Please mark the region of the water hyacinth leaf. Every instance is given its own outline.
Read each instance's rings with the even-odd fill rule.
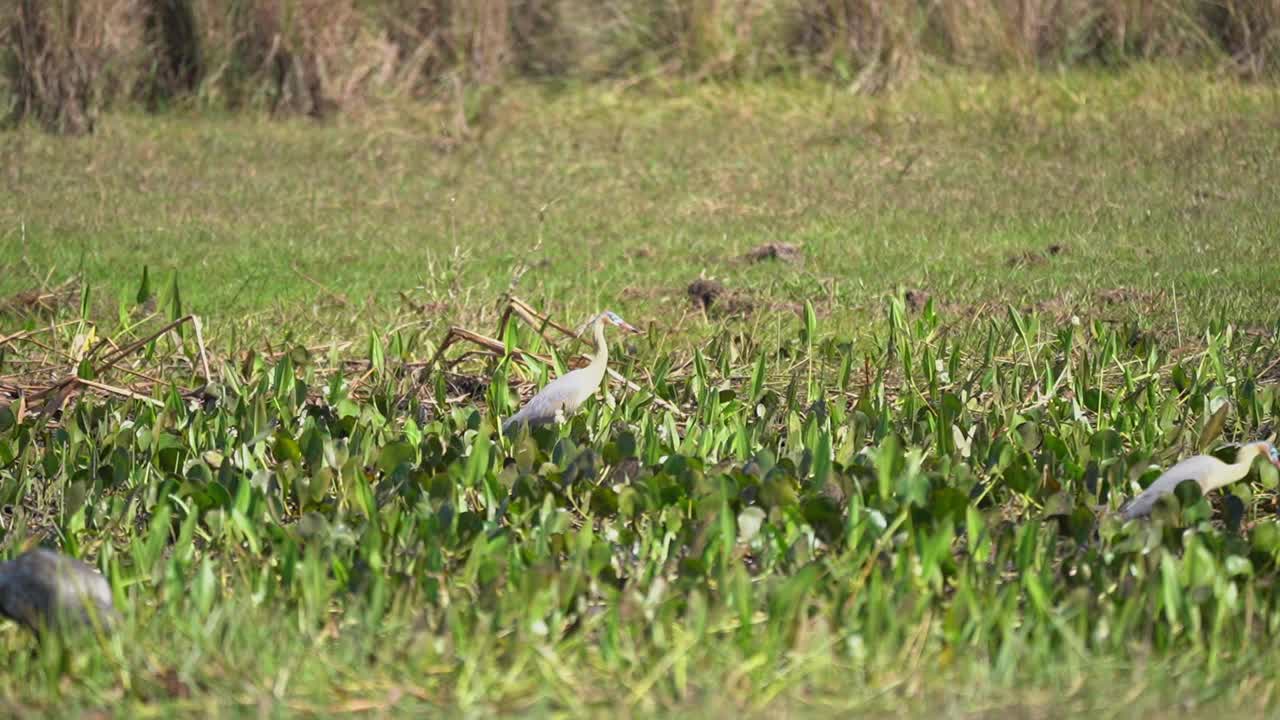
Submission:
[[[314,504],[319,504],[326,498],[333,485],[336,476],[335,471],[331,468],[326,466],[319,469],[311,476],[308,492],[310,502]]]
[[[1082,394],[1083,405],[1089,410],[1100,415],[1110,410],[1112,406],[1112,396],[1104,390],[1097,388],[1086,389]]]
[[[1173,493],[1180,503],[1184,507],[1197,502],[1203,498],[1203,493],[1198,483],[1194,480],[1184,480],[1176,486]]]
[[[1237,555],[1230,555],[1226,557],[1224,564],[1224,569],[1227,575],[1233,577],[1248,577],[1253,575],[1254,571],[1253,565],[1248,558]]]
[[[1039,425],[1033,421],[1027,421],[1018,425],[1017,432],[1023,449],[1029,451],[1037,450],[1041,445],[1042,437]]]
[[[200,485],[204,485],[212,483],[214,478],[213,473],[209,466],[204,461],[195,461],[188,466],[186,473],[186,477],[189,482]]]
[[[1071,496],[1064,492],[1057,492],[1049,497],[1045,502],[1043,513],[1046,517],[1070,515],[1074,507]]]
[[[1107,459],[1117,455],[1123,451],[1123,440],[1118,432],[1111,429],[1107,429],[1096,432],[1090,437],[1089,444],[1091,455],[1097,459]]]
[[[742,544],[749,544],[757,535],[761,529],[766,518],[766,513],[761,507],[751,506],[743,509],[737,516],[738,542]]]
[[[1159,566],[1165,621],[1172,627],[1177,628],[1184,597],[1181,584],[1178,577],[1178,571],[1173,556],[1167,553],[1162,553]]]
[[[1274,559],[1280,558],[1280,524],[1270,522],[1266,523],[1260,523],[1252,527],[1249,533],[1249,541],[1254,550],[1270,556]]]
[[[416,460],[417,452],[415,447],[404,441],[396,441],[384,445],[378,456],[377,466],[383,473],[390,474],[403,464],[411,464]]]
[[[831,434],[824,430],[818,434],[818,441],[813,452],[812,474],[814,487],[820,488],[825,485],[831,473],[832,459]]]
[[[153,298],[154,294],[150,282],[148,266],[144,264],[142,270],[142,275],[140,283],[134,299],[136,305],[143,305]]]
[[[226,487],[220,483],[214,482],[210,482],[203,487],[204,492],[209,502],[211,507],[220,508],[231,508],[233,504],[232,498]]]
[[[468,458],[465,470],[466,478],[466,484],[471,487],[481,487],[488,475],[489,464],[492,447],[492,443],[488,431],[477,432],[473,440],[470,457]],[[589,460],[595,457],[593,452],[582,454],[584,460]],[[411,462],[416,455],[415,451],[405,462]]]
[[[842,390],[848,387],[853,370],[854,354],[850,349],[843,352],[838,375],[837,373],[836,387]]]
[[[273,448],[274,453],[279,461],[290,461],[298,464],[302,463],[303,457],[301,449],[296,440],[283,432],[277,432],[274,437]]]
[[[183,305],[177,271],[172,274],[170,283],[168,300],[169,318],[172,321],[176,321],[184,316]],[[179,324],[173,329],[179,339],[185,339],[185,324]]]
[[[965,493],[953,487],[943,487],[935,489],[931,494],[927,507],[935,518],[949,518],[957,522],[967,517],[970,506],[968,497]]]
[[[970,554],[979,562],[983,562],[987,560],[991,544],[991,539],[987,533],[986,523],[979,509],[966,503],[965,512],[965,527],[967,547]]]
[[[84,509],[88,497],[89,487],[85,481],[76,481],[68,484],[64,492],[62,507],[63,522],[67,523],[71,518]]]
[[[1197,449],[1203,450],[1209,447],[1221,434],[1225,425],[1230,409],[1230,403],[1223,401],[1202,429],[1197,444]]]
[[[591,492],[590,509],[593,516],[605,518],[617,515],[619,511],[619,497],[615,491],[607,487],[597,487]]]
[[[804,500],[801,507],[801,513],[805,520],[814,530],[816,535],[825,542],[832,543],[843,535],[844,523],[840,507],[832,498],[824,496],[817,496]]]
[[[374,332],[370,331],[368,343],[368,359],[372,372],[377,376],[382,375],[385,369],[385,353],[382,338]]]
[[[1268,463],[1260,463],[1258,468],[1259,472],[1259,480],[1264,487],[1270,490],[1275,490],[1280,483],[1280,471],[1275,466]]]

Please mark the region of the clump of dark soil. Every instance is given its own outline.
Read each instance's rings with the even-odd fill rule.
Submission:
[[[787,243],[770,242],[761,245],[746,253],[745,259],[751,262],[757,262],[777,260],[790,263],[799,262],[802,258],[801,248],[793,244]]]
[[[904,301],[908,309],[913,313],[917,313],[923,310],[933,296],[930,292],[920,289],[908,289],[904,294]]]
[[[727,293],[724,285],[714,280],[703,278],[698,278],[687,287],[686,291],[691,300],[704,311],[709,311],[716,301]]]
[[[686,292],[692,303],[710,317],[719,318],[746,315],[754,311],[756,303],[752,297],[745,293],[729,290],[720,282],[706,278],[698,278],[687,287]]]
[[[1097,294],[1098,301],[1107,305],[1112,305],[1121,304],[1138,299],[1139,294],[1134,290],[1127,288],[1113,288],[1099,291]]]

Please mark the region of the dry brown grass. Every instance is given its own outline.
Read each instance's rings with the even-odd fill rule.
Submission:
[[[909,75],[919,56],[926,11],[916,0],[805,0],[796,4],[792,26],[792,45],[817,61],[818,67],[849,78],[857,89],[875,92]]]
[[[92,132],[98,109],[129,85],[125,75],[134,67],[143,46],[139,2],[133,0],[15,0],[3,16],[6,43],[10,54],[4,66],[11,106],[9,116],[11,123],[30,118],[51,131],[69,134]]]
[[[1205,14],[1207,29],[1210,35],[1218,39],[1236,67],[1242,74],[1254,78],[1275,74],[1280,68],[1280,0],[1218,0],[1208,4]]]
[[[209,50],[209,77],[203,88],[208,100],[231,107],[264,106],[273,112],[295,113],[319,117],[348,106],[395,84],[401,60],[398,49],[384,30],[377,27],[354,0],[239,0],[229,4],[213,0],[197,0],[202,41]]]
[[[151,109],[157,108],[163,101],[197,91],[204,75],[204,44],[193,4],[184,0],[146,0],[143,18],[144,37],[149,48],[153,49],[151,64],[141,80],[139,95]]]
[[[1086,62],[1109,64],[1156,57],[1184,58],[1200,64],[1214,56],[1224,66],[1248,78],[1276,77],[1280,59],[1280,0],[769,0],[13,0],[0,14],[8,46],[0,97],[8,96],[14,119],[32,118],[53,131],[91,131],[95,111],[119,97],[142,97],[150,108],[184,95],[222,108],[259,107],[273,112],[322,116],[387,96],[431,96],[442,87],[453,97],[469,86],[497,87],[513,76],[566,78],[757,77],[776,72],[818,73],[871,93],[908,80],[923,65],[946,63],[982,69],[1023,68]]]
[[[947,59],[958,64],[985,67],[1024,67],[1047,63],[1074,63],[1082,61],[1119,61],[1131,58],[1205,56],[1215,45],[1199,19],[1203,10],[1213,4],[1197,0],[958,0],[939,5],[931,28]]]

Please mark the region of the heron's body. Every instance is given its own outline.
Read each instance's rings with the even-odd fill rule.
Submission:
[[[1229,464],[1210,455],[1199,455],[1181,461],[1159,476],[1152,484],[1122,507],[1119,512],[1124,519],[1130,519],[1150,514],[1160,498],[1173,493],[1179,484],[1188,480],[1196,481],[1202,492],[1206,493],[1244,478],[1249,472],[1256,457],[1263,455],[1280,469],[1280,459],[1274,446],[1264,442],[1255,442],[1241,446],[1237,452],[1235,462]]]
[[[523,424],[534,426],[548,424],[566,418],[575,412],[599,387],[606,373],[608,361],[608,348],[604,333],[604,325],[606,321],[633,332],[638,332],[614,314],[606,311],[595,317],[591,324],[596,345],[595,355],[587,366],[567,373],[551,382],[526,403],[518,412],[503,423],[503,432],[507,433]]]
[[[117,618],[109,585],[104,577],[93,567],[81,561],[44,548],[35,548],[8,562],[0,564],[0,613],[36,631],[51,627],[98,622],[108,625]]]

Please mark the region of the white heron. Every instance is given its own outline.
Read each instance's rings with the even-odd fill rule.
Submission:
[[[35,548],[10,561],[0,564],[0,613],[37,632],[48,629],[87,625],[96,622],[109,626],[119,618],[113,606],[111,590],[105,578],[93,567],[81,561],[45,548]]]
[[[606,310],[593,317],[588,323],[593,329],[596,346],[595,356],[587,366],[567,373],[552,381],[525,404],[522,408],[503,423],[504,434],[524,424],[533,426],[551,423],[567,417],[577,410],[599,387],[606,373],[608,358],[608,348],[604,333],[604,324],[609,323],[633,334],[642,332],[626,322],[614,312]]]
[[[1240,480],[1248,474],[1255,459],[1260,455],[1265,457],[1280,470],[1280,451],[1269,442],[1259,441],[1243,445],[1238,449],[1234,463],[1229,464],[1211,455],[1198,455],[1179,462],[1162,474],[1147,488],[1120,508],[1119,513],[1125,520],[1149,515],[1161,497],[1172,493],[1182,481],[1195,480],[1204,493]]]

